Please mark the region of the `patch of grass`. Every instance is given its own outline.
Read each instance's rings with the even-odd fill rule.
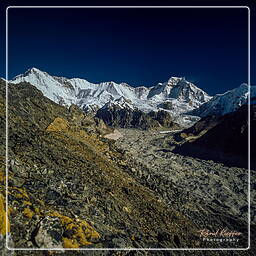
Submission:
[[[70,233],[72,234],[69,238],[63,237],[63,246],[66,248],[78,248],[82,246],[86,246],[91,244],[95,241],[99,239],[100,237],[99,233],[90,225],[85,221],[80,219],[74,220],[72,218],[62,215],[59,213],[55,211],[55,212],[49,214],[50,216],[54,216],[59,218],[61,223],[63,226],[65,231],[71,231]]]
[[[34,216],[34,212],[28,208],[25,208],[23,211],[23,215],[28,218],[30,219]]]
[[[7,232],[10,232],[10,227],[9,218],[6,218],[5,203],[4,197],[1,193],[0,195],[0,233],[1,235],[5,235],[7,230]],[[8,226],[8,231],[7,229]],[[7,224],[7,228],[6,226]]]
[[[69,126],[68,123],[68,121],[62,118],[58,117],[56,118],[55,118],[53,122],[46,128],[46,131],[54,132],[55,131],[60,131],[67,130]]]
[[[66,248],[79,248],[79,244],[76,240],[65,238],[63,238],[63,247]]]

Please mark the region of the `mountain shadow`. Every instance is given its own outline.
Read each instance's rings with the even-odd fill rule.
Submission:
[[[208,116],[203,118],[190,128],[184,130],[176,136],[176,140],[181,141],[180,145],[175,148],[174,151],[176,153],[208,160],[212,160],[223,163],[227,165],[235,165],[233,166],[248,168],[248,106],[244,105],[234,112],[223,116]],[[250,121],[251,134],[250,138],[251,148],[251,168],[256,169],[256,149],[254,145],[256,144],[256,105],[254,104],[250,106]]]

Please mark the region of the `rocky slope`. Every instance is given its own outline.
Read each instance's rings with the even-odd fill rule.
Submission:
[[[10,235],[9,246],[17,248],[104,248],[134,247],[138,248],[195,247],[202,246],[197,234],[198,226],[194,221],[169,205],[154,191],[137,180],[129,172],[132,167],[119,149],[109,140],[102,137],[110,131],[102,122],[87,115],[73,105],[67,109],[56,104],[43,96],[41,92],[28,83],[22,83],[15,85],[9,84],[9,161],[8,206]],[[1,92],[0,102],[1,110],[1,129],[4,130],[5,120],[4,108],[5,104],[5,83],[1,82],[0,88]],[[2,143],[1,148],[1,202],[3,202],[4,188],[4,147]],[[1,139],[4,140],[4,133],[1,133]],[[5,215],[3,210],[1,218]],[[3,243],[3,235],[0,242]]]
[[[204,161],[171,153],[170,140],[171,135],[154,131],[141,131],[133,129],[121,130],[122,135],[117,142],[104,137],[114,132],[103,121],[84,113],[75,105],[66,108],[55,103],[43,96],[42,92],[29,83],[9,84],[9,159],[8,210],[9,218],[7,222],[10,234],[9,246],[19,248],[97,248],[172,248],[191,247],[195,248],[206,247],[235,247],[239,248],[247,246],[247,169],[232,168],[210,161]],[[207,242],[200,237],[198,231],[205,228],[212,230],[227,228],[243,233],[237,243],[229,242],[225,243]],[[5,212],[4,206],[5,182],[4,168],[5,164],[5,147],[3,142],[1,146],[0,193],[0,248],[4,248]],[[0,80],[0,128],[5,131],[5,82]],[[82,252],[70,251],[59,253],[63,255],[88,255],[88,251]],[[226,255],[255,255],[255,251],[238,251]],[[113,255],[114,251],[95,251],[93,255]],[[140,252],[116,252],[117,255],[141,255]],[[204,255],[223,255],[220,251],[204,252]],[[158,118],[159,123],[167,119],[152,113],[150,118]],[[36,251],[29,255],[47,255],[47,252]],[[252,218],[254,228],[255,222],[255,210],[253,207]],[[15,255],[28,255],[27,252],[18,251]],[[165,255],[170,253],[158,251],[158,255]],[[0,135],[4,142],[5,137],[3,131]],[[182,255],[192,255],[189,250]],[[174,252],[170,255],[179,255],[179,252]]]
[[[183,154],[194,157],[205,159],[210,159],[232,165],[248,168],[248,106],[244,105],[235,112],[222,116],[209,116],[202,119],[190,128],[183,130],[179,135],[175,136],[179,143],[174,152]],[[250,115],[251,135],[250,139],[251,145],[251,168],[256,169],[256,150],[254,146],[256,143],[256,137],[255,133],[256,127],[256,105],[251,105]]]

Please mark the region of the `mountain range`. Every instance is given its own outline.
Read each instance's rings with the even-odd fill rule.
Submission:
[[[64,77],[53,76],[36,68],[31,68],[23,74],[18,75],[9,81],[14,84],[22,82],[27,82],[33,85],[38,89],[48,98],[59,104],[69,106],[73,103],[86,112],[91,112],[95,113],[105,111],[111,112],[123,109],[131,116],[137,115],[141,116],[145,113],[164,111],[169,113],[174,123],[178,123],[181,127],[188,127],[192,125],[202,117],[213,114],[223,115],[234,111],[247,102],[249,91],[247,84],[243,84],[238,87],[223,94],[218,94],[212,97],[192,83],[181,77],[172,77],[166,82],[162,82],[150,87],[140,86],[132,86],[126,83],[116,83],[112,81],[99,83],[92,83],[84,79],[76,78],[69,79]],[[256,97],[256,86],[251,86],[251,97]],[[127,114],[123,115],[118,118],[124,118]]]

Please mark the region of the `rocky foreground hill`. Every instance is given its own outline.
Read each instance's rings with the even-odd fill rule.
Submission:
[[[29,255],[51,255],[57,252],[37,251],[17,251],[13,253],[4,249],[6,221],[8,228],[10,248],[72,248],[187,248],[220,247],[218,243],[204,242],[198,231],[206,228],[212,230],[226,228],[240,232],[242,235],[236,243],[228,242],[220,245],[227,248],[247,248],[247,227],[245,191],[246,187],[246,170],[241,169],[237,170],[240,176],[242,189],[238,205],[245,207],[236,213],[236,204],[230,205],[235,208],[228,212],[220,205],[221,201],[204,203],[203,196],[196,197],[190,192],[193,188],[185,182],[186,190],[175,181],[175,174],[171,180],[164,173],[158,172],[142,163],[126,148],[120,146],[103,136],[113,131],[103,121],[84,113],[73,104],[68,108],[58,105],[47,98],[35,87],[27,83],[9,84],[9,94],[8,117],[9,121],[8,146],[9,153],[8,164],[8,218],[5,222],[5,148],[5,144],[1,143],[1,165],[0,180],[1,184],[0,207],[1,231],[0,242],[2,254]],[[117,252],[108,250],[91,252],[75,251],[58,252],[64,255],[136,255],[144,254],[143,252],[127,251]],[[1,131],[5,130],[5,82],[0,80]],[[183,159],[173,160],[172,172],[182,173],[191,163],[183,164]],[[153,251],[151,255],[191,255],[190,251],[184,252]],[[226,255],[255,255],[255,251],[239,251]],[[194,255],[223,255],[221,251],[199,253],[193,252]],[[1,140],[5,141],[5,133],[1,132]],[[199,164],[192,168],[201,168]],[[203,179],[201,186],[207,182]]]

